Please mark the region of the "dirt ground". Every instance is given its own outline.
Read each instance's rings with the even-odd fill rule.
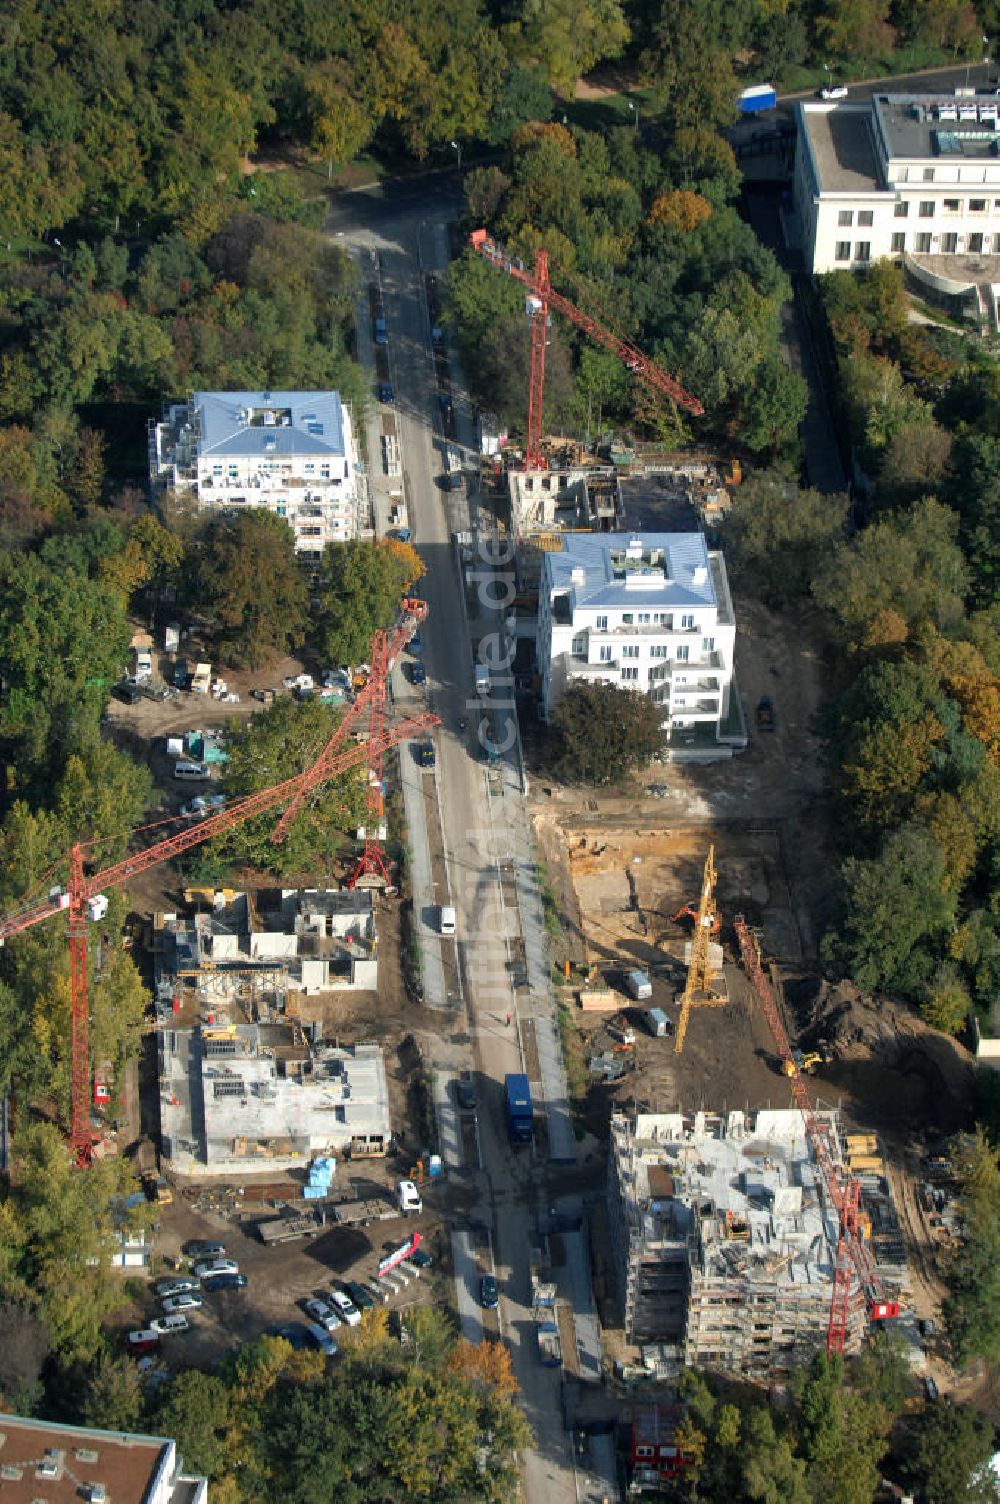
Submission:
[[[826,815],[816,718],[822,691],[822,661],[807,620],[794,626],[754,604],[738,600],[737,679],[751,734],[747,752],[713,765],[656,765],[626,791],[577,790],[537,785],[531,798],[537,849],[563,937],[553,944],[553,960],[595,963],[636,1031],[635,1051],[622,1053],[628,1072],[617,1083],[589,1085],[583,1117],[599,1144],[611,1111],[790,1106],[791,1093],[763,1014],[736,960],[731,921],[738,912],[763,930],[766,956],[778,964],[779,997],[791,1043],[806,1049],[828,1038],[833,1059],[810,1082],[815,1101],[840,1108],[845,1130],[878,1131],[908,1252],[914,1312],[939,1321],[946,1253],[918,1194],[929,1147],[964,1124],[974,1094],[971,1058],[961,1046],[929,1029],[910,1010],[820,982],[817,950],[830,916],[835,876],[826,843]],[[652,1038],[642,1021],[648,1006],[661,1007],[675,1023],[691,919],[671,917],[687,903],[696,907],[708,844],[714,844],[727,1004],[693,1010],[683,1053],[676,1057],[672,1038]],[[615,1049],[601,1015],[574,1010],[573,1024],[585,1057]],[[654,996],[639,1009],[620,990],[624,972],[638,964],[650,974]],[[926,1355],[944,1393],[957,1390],[939,1337]],[[775,701],[776,731],[757,733],[753,708],[764,693]]]

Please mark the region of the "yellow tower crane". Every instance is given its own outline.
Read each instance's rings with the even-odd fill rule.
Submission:
[[[700,899],[692,938],[690,959],[675,1037],[675,1055],[681,1055],[692,1008],[725,1005],[727,997],[712,990],[713,973],[710,958],[710,943],[719,926],[714,894],[717,874],[714,865],[714,844],[709,849],[704,869]]]

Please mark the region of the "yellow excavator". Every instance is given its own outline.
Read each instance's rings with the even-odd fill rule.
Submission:
[[[796,1070],[801,1074],[813,1075],[819,1066],[830,1064],[830,1056],[828,1051],[824,1046],[820,1046],[815,1050],[806,1053],[798,1049],[792,1049],[792,1061],[784,1061],[782,1068],[785,1075],[790,1077],[794,1075]]]

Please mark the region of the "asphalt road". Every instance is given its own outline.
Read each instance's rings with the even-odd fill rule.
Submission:
[[[472,645],[451,534],[468,526],[470,497],[442,488],[442,439],[422,272],[448,262],[444,225],[455,211],[458,186],[453,173],[394,186],[389,200],[377,189],[345,194],[334,207],[329,227],[360,259],[378,251],[399,437],[413,540],[428,568],[421,587],[430,609],[422,634],[429,704],[443,722],[435,737],[446,874],[442,877],[457,912],[456,952],[466,1017],[428,1011],[433,1067],[448,1080],[462,1067],[474,1066],[478,1080],[478,1151],[482,1167],[465,1171],[479,1201],[469,1221],[487,1230],[481,1237],[459,1228],[453,1240],[462,1331],[482,1337],[482,1320],[476,1321],[479,1274],[493,1264],[501,1287],[500,1327],[508,1343],[536,1447],[523,1458],[525,1496],[533,1504],[576,1504],[590,1493],[577,1483],[570,1437],[562,1426],[558,1373],[539,1364],[531,1315],[529,1260],[540,1207],[547,1204],[545,1185],[532,1150],[512,1151],[507,1141],[503,1112],[503,1075],[521,1068],[517,1030],[506,1021],[514,1009],[505,936],[506,922],[483,758],[474,733],[480,707],[474,688]],[[470,447],[474,438],[469,407],[455,391],[452,371],[457,442]],[[399,687],[405,710],[418,692]]]

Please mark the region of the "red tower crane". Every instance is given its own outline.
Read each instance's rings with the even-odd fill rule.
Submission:
[[[0,919],[0,942],[66,909],[69,921],[71,990],[71,1146],[78,1165],[89,1165],[92,1155],[92,1137],[89,1124],[89,1068],[86,928],[88,918],[100,918],[101,906],[95,903],[108,888],[124,887],[133,877],[232,828],[255,815],[266,813],[290,799],[297,806],[314,788],[347,769],[369,761],[374,754],[371,744],[354,742],[331,753],[328,747],[309,769],[270,788],[254,793],[209,817],[88,876],[85,857],[90,843],[76,843],[68,854],[69,872],[66,890],[54,889],[46,899]],[[380,757],[386,748],[439,724],[439,717],[426,713],[381,731],[377,751]]]
[[[377,631],[372,640],[370,673],[366,684],[342,719],[315,766],[336,755],[351,734],[357,732],[365,712],[368,716],[369,780],[367,795],[364,851],[347,885],[353,889],[365,877],[390,889],[391,880],[382,849],[381,830],[384,814],[383,777],[383,737],[389,673],[403,651],[427,616],[427,602],[418,597],[407,597],[402,600],[400,617],[391,632]],[[306,796],[304,792],[291,799],[272,835],[275,842],[283,841]]]
[[[899,1317],[900,1303],[889,1296],[881,1284],[870,1249],[866,1243],[860,1213],[860,1185],[856,1177],[844,1174],[831,1144],[830,1125],[817,1116],[790,1045],[773,992],[763,970],[759,945],[742,915],[735,916],[734,925],[744,967],[754,987],[789,1078],[795,1102],[802,1115],[828,1197],[838,1215],[838,1243],[827,1337],[827,1354],[843,1353],[852,1294],[852,1279],[855,1275],[865,1300],[869,1319],[876,1321]]]
[[[549,309],[554,308],[617,357],[631,373],[667,396],[679,406],[696,416],[704,414],[703,404],[635,345],[610,330],[551,287],[548,254],[542,247],[536,251],[534,271],[527,271],[521,261],[492,240],[485,229],[478,229],[470,235],[471,248],[526,287],[532,295],[532,317],[528,415],[525,469],[529,471],[548,468],[542,453],[544,380],[546,337]]]

